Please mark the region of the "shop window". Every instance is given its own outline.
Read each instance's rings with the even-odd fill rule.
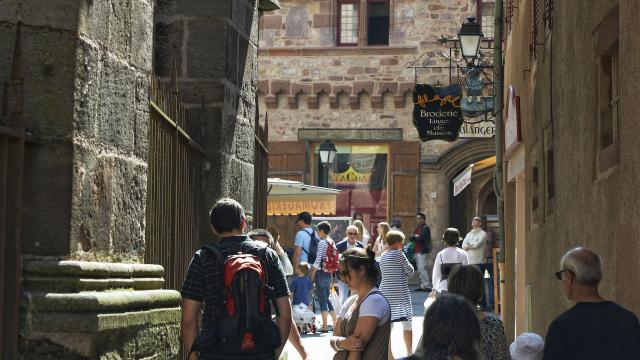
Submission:
[[[478,0],[477,5],[477,17],[482,28],[482,32],[485,38],[493,38],[494,36],[495,4],[494,0]]]
[[[610,168],[618,162],[618,134],[619,112],[619,73],[618,10],[616,7],[603,21],[596,31],[597,43],[598,91],[597,96],[598,100],[596,121],[597,167],[598,171],[604,171]]]
[[[358,212],[365,214],[372,224],[387,220],[387,170],[389,145],[362,145],[336,144],[337,152],[334,164],[326,168],[321,165],[318,152],[318,145],[314,149],[316,181],[317,185],[341,190],[336,199],[336,216],[352,216],[353,213]]]
[[[390,0],[369,0],[365,1],[353,0],[338,0],[337,18],[337,42],[338,46],[378,45],[389,45],[390,14]],[[363,20],[366,22],[364,29],[365,33],[366,44],[360,43],[360,32]],[[361,14],[361,4],[363,7],[364,14]]]

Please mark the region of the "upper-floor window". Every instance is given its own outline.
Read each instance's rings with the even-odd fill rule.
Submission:
[[[494,0],[477,0],[477,16],[481,25],[483,33],[486,38],[493,38],[494,36],[495,4]]]
[[[389,39],[390,11],[389,0],[338,0],[337,17],[337,42],[338,46],[379,45],[389,45]],[[364,37],[360,38],[362,28]],[[364,6],[364,13],[360,11]]]

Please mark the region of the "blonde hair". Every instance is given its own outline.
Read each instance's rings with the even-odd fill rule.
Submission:
[[[390,230],[390,225],[386,222],[381,222],[377,225],[383,229],[382,234],[378,234],[384,239],[389,232]]]
[[[353,223],[353,226],[356,226],[358,229],[358,235],[357,240],[362,241],[364,233],[364,226],[363,222],[359,220],[355,220]]]
[[[302,262],[298,264],[298,270],[305,276],[307,275],[310,269],[310,265],[306,262]]]
[[[390,246],[395,244],[398,243],[403,243],[405,239],[405,237],[403,233],[399,231],[394,230],[391,230],[386,234],[385,239],[386,243]]]

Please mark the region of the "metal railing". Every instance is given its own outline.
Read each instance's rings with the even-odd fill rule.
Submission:
[[[253,226],[256,228],[265,228],[267,225],[267,197],[268,193],[267,184],[269,165],[268,136],[268,115],[265,116],[265,122],[264,127],[260,126],[258,111],[256,111],[255,124],[255,144],[254,167],[254,210],[253,215],[254,221]]]
[[[21,63],[21,24],[18,22],[17,26],[9,92],[9,106],[10,110],[8,119],[0,119],[0,290],[2,294],[0,298],[0,359],[17,359],[19,319],[19,310],[21,279],[21,215],[24,161],[25,129],[22,115],[23,83]]]
[[[159,264],[165,268],[166,286],[171,289],[179,290],[186,275],[188,266],[193,254],[201,245],[202,175],[204,151],[198,142],[201,133],[199,121],[187,111],[178,99],[176,82],[174,73],[170,91],[153,76],[151,84],[147,193],[145,262]]]

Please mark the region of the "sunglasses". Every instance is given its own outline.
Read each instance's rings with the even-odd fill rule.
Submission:
[[[571,270],[567,269],[564,269],[554,273],[555,277],[559,280],[562,280],[562,273],[566,271],[574,275],[574,274]]]
[[[358,233],[354,232],[347,232],[347,235],[358,235]]]

